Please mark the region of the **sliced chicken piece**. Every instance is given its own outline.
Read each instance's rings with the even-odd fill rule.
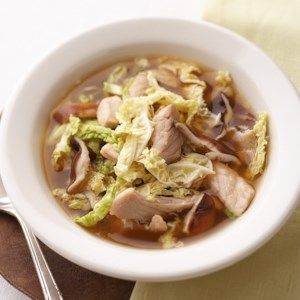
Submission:
[[[102,156],[114,162],[116,162],[118,158],[119,154],[115,149],[113,145],[108,143],[101,148],[100,153]]]
[[[159,215],[162,217],[168,216],[168,215],[182,212],[191,208],[197,199],[197,197],[176,198],[170,197],[158,197],[153,201],[147,200],[144,196],[140,194],[133,188],[128,188],[119,194],[115,199],[110,210],[110,214],[116,216],[121,219],[125,219],[134,220],[140,222],[150,222],[154,215]]]
[[[61,123],[65,123],[69,121],[70,114],[71,115],[81,118],[95,118],[97,114],[97,110],[98,104],[96,103],[78,103],[68,102],[70,103],[65,103],[61,105],[56,109],[53,112],[53,117],[57,122]]]
[[[149,84],[147,76],[147,72],[140,72],[134,79],[130,87],[129,88],[129,95],[133,97],[137,97],[145,95],[145,93],[147,89],[149,86]]]
[[[151,140],[152,142],[152,147],[157,150],[160,156],[165,160],[167,164],[171,163],[175,161],[180,157],[181,153],[181,147],[183,143],[183,138],[181,132],[175,127],[175,123],[179,121],[179,115],[176,108],[175,104],[170,104],[162,109],[154,116],[153,120],[155,124],[154,129]]]
[[[255,189],[242,177],[238,173],[227,166],[219,162],[214,162],[214,168],[215,174],[207,176],[207,183],[208,187],[214,195],[215,195],[224,203],[225,207],[237,216],[240,216],[248,207],[254,197],[255,193]]]
[[[89,153],[88,149],[85,144],[82,140],[76,137],[75,136],[73,140],[79,149],[79,150],[74,157],[71,166],[70,180],[70,184],[67,189],[67,193],[73,194],[82,192],[85,186],[86,179],[87,175],[90,165],[90,160]]]
[[[211,151],[207,152],[207,156],[211,159],[214,159],[219,160],[225,162],[232,162],[238,165],[240,165],[240,160],[235,156],[234,155],[225,153],[231,151],[225,147],[225,146],[210,138],[200,134],[196,136],[185,124],[180,123],[176,123],[176,128],[178,128],[185,137],[193,144],[198,147],[204,147]]]
[[[155,232],[163,232],[167,231],[168,227],[167,224],[160,215],[154,215],[152,218],[150,223],[148,227],[149,230]]]
[[[106,127],[112,128],[116,128],[119,123],[116,117],[116,113],[118,112],[120,105],[121,107],[122,102],[121,98],[117,96],[111,96],[113,97],[109,97],[102,99],[98,107],[97,112],[97,119],[99,124]]]

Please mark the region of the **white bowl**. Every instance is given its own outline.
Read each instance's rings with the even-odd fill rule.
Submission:
[[[78,36],[64,43],[52,51],[33,67],[19,86],[7,105],[2,119],[1,136],[1,172],[5,187],[15,207],[40,239],[56,252],[75,263],[91,270],[115,277],[137,280],[161,281],[182,279],[206,274],[227,266],[247,256],[273,236],[286,220],[295,207],[299,193],[300,145],[297,137],[300,131],[300,104],[296,90],[275,64],[259,49],[243,38],[225,29],[206,22],[192,22],[170,19],[143,19],[120,22],[99,27]],[[50,111],[57,103],[57,99],[80,77],[110,62],[122,58],[145,54],[166,54],[177,55],[201,62],[213,68],[229,70],[239,88],[257,111],[266,110],[270,115],[270,144],[267,168],[262,178],[255,199],[245,214],[233,222],[228,222],[183,248],[165,250],[146,250],[127,247],[109,242],[88,233],[70,220],[52,197],[45,178],[41,156],[41,142]]]

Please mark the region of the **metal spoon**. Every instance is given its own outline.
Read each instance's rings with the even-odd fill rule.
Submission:
[[[22,229],[31,254],[34,265],[40,282],[44,297],[47,300],[63,300],[62,295],[55,281],[40,247],[40,246],[36,238],[25,222],[22,219],[18,213],[13,206],[10,200],[7,196],[4,189],[2,181],[0,176],[0,210],[5,212],[15,217],[18,221]]]
[[[55,281],[47,263],[41,249],[39,244],[36,238],[32,232],[28,227],[14,208],[11,202],[8,197],[2,197],[0,200],[0,210],[5,212],[15,217],[18,221],[22,229],[26,239],[34,264],[42,289],[44,296],[45,300],[62,300],[63,298],[61,293]]]

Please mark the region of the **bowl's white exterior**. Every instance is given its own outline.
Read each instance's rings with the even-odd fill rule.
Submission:
[[[64,43],[52,51],[33,67],[18,87],[8,104],[3,115],[1,130],[1,172],[5,187],[14,205],[39,238],[51,248],[66,258],[88,269],[108,275],[127,279],[157,281],[182,279],[206,274],[227,266],[247,256],[270,238],[286,220],[295,207],[299,193],[300,145],[297,137],[300,131],[300,105],[297,93],[289,81],[273,62],[260,50],[241,37],[227,30],[205,22],[192,22],[170,19],[142,19],[120,22],[100,27],[82,34]],[[49,117],[49,112],[55,105],[57,100],[79,77],[120,58],[146,54],[166,54],[177,55],[201,62],[213,68],[229,70],[239,88],[257,111],[265,110],[269,113],[271,142],[267,168],[261,181],[255,200],[247,212],[237,220],[219,227],[197,241],[182,248],[167,250],[147,250],[131,248],[111,243],[89,234],[70,220],[52,197],[45,179],[40,149],[42,136]]]

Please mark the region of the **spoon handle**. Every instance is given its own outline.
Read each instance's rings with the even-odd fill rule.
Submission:
[[[45,300],[63,300],[62,294],[59,289],[51,272],[41,249],[36,237],[35,236],[12,206],[8,210],[5,210],[16,217],[22,229],[32,257],[33,262],[35,267]],[[5,194],[0,196],[6,196],[2,182],[1,177],[0,178],[0,192]],[[0,108],[0,119],[1,121],[2,111]]]
[[[63,298],[55,281],[46,261],[39,244],[36,238],[32,232],[27,226],[25,222],[17,215],[16,216],[23,231],[33,260],[38,276],[41,285],[45,300],[62,300]]]

